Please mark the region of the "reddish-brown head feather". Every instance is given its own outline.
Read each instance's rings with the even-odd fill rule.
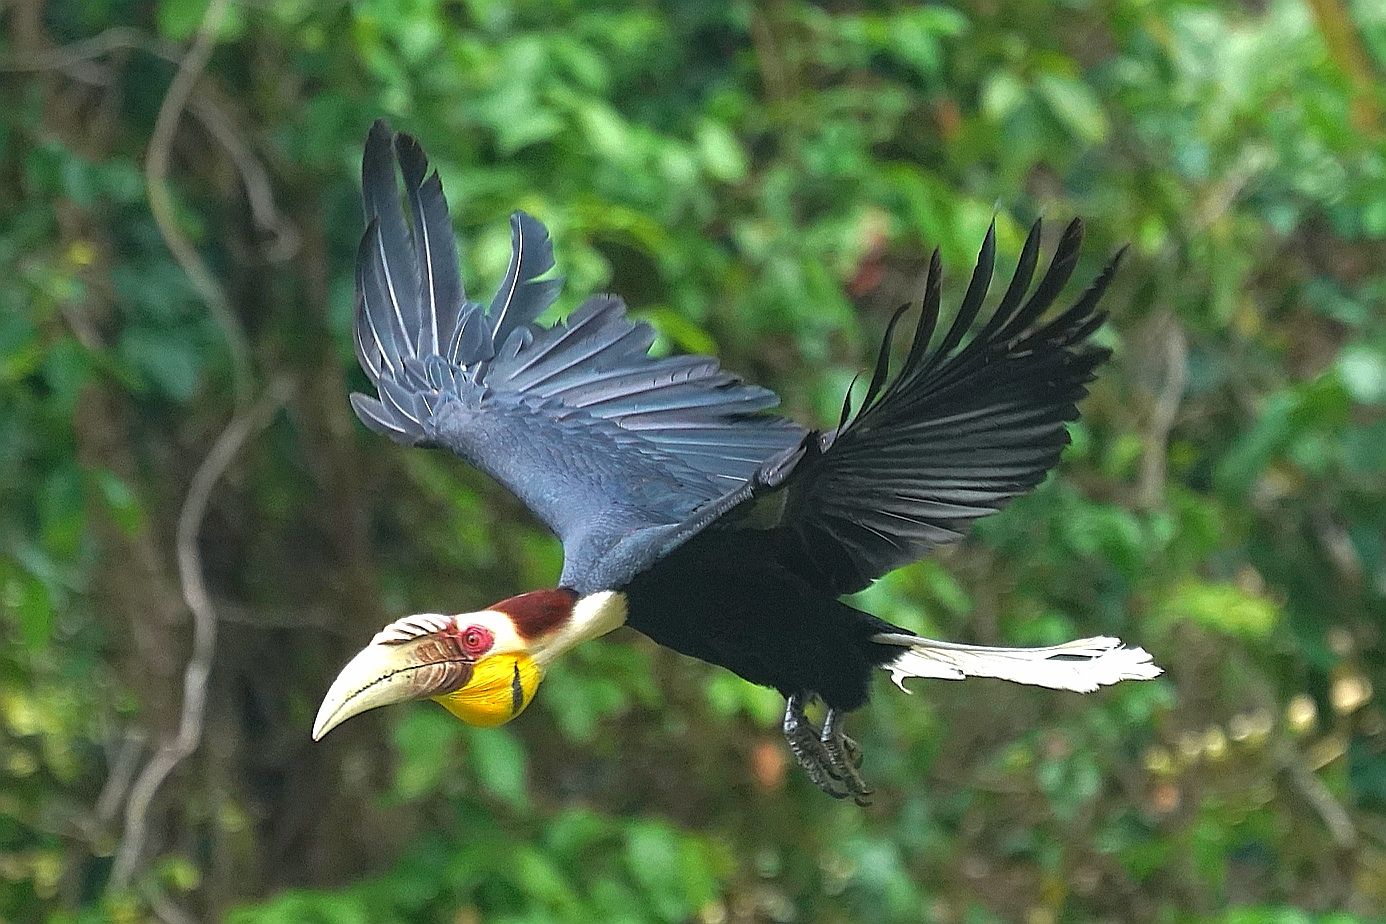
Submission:
[[[511,618],[519,635],[526,641],[545,635],[560,627],[570,619],[578,595],[574,591],[561,588],[554,590],[540,590],[523,594],[503,600],[493,605],[491,609],[502,612]]]

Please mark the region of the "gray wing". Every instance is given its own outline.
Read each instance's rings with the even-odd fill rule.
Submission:
[[[744,383],[705,356],[650,357],[653,329],[628,319],[622,302],[613,296],[591,297],[566,319],[546,328],[533,322],[556,298],[562,280],[539,278],[554,267],[552,244],[542,224],[521,212],[511,216],[512,256],[506,276],[488,307],[468,299],[459,277],[456,247],[440,182],[416,142],[378,122],[370,131],[363,160],[363,196],[368,225],[357,256],[356,348],[360,364],[377,389],[377,397],[353,393],[351,403],[365,425],[403,445],[447,448],[502,483],[562,539],[565,552],[564,583],[583,592],[617,584],[650,562],[659,550],[626,540],[646,529],[676,524],[746,480],[769,458],[799,444],[805,431],[790,421],[762,413],[779,402],[771,391]],[[406,222],[395,179],[396,157],[403,175],[412,221]],[[607,555],[618,543],[622,548],[619,563]]]
[[[1066,423],[1078,418],[1077,404],[1108,351],[1086,343],[1106,317],[1096,309],[1121,257],[1119,252],[1071,308],[1047,321],[1040,320],[1070,279],[1083,237],[1080,221],[1065,230],[1050,267],[1027,299],[1039,249],[1040,225],[1036,223],[1024,245],[1016,274],[992,316],[964,345],[963,340],[979,314],[994,268],[994,228],[989,232],[959,312],[939,344],[929,350],[940,312],[940,268],[937,251],[931,261],[922,311],[911,349],[899,375],[887,384],[892,333],[905,308],[892,319],[860,411],[853,417],[847,404],[837,430],[809,435],[798,449],[760,474],[716,527],[760,531],[766,554],[828,592],[842,594],[859,591],[880,575],[921,558],[935,546],[959,539],[971,524],[1041,482],[1069,440]]]

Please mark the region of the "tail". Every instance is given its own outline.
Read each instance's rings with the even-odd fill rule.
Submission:
[[[904,652],[883,664],[897,686],[908,693],[903,680],[915,677],[961,680],[970,677],[988,677],[1024,684],[1085,693],[1126,680],[1149,680],[1161,674],[1163,670],[1153,663],[1151,655],[1142,648],[1126,648],[1119,639],[1108,637],[1088,638],[1048,647],[1018,648],[976,646],[932,640],[906,633],[880,633],[871,638],[878,643],[904,647]]]

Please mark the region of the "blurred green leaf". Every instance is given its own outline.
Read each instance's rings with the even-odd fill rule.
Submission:
[[[485,790],[517,809],[524,809],[528,805],[526,753],[512,734],[502,727],[474,731],[468,735],[469,754],[475,777]]]
[[[444,710],[428,704],[409,710],[403,721],[394,726],[394,742],[398,761],[394,776],[394,792],[401,799],[416,799],[437,789],[445,778],[459,771],[459,746],[466,727]]]
[[[1271,634],[1280,622],[1280,608],[1275,602],[1243,589],[1235,584],[1188,581],[1176,587],[1157,607],[1157,618],[1167,625],[1186,620],[1228,635],[1238,635],[1250,638],[1264,638]]]
[[[1077,80],[1054,73],[1044,73],[1035,78],[1035,89],[1045,101],[1054,115],[1059,119],[1081,140],[1088,143],[1097,143],[1105,140],[1109,130],[1109,124],[1101,105],[1088,86]]]

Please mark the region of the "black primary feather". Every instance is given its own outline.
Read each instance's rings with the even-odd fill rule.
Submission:
[[[494,342],[503,346],[511,334],[532,322],[553,303],[562,284],[562,278],[543,280],[537,279],[555,266],[551,237],[542,224],[524,212],[516,212],[511,217],[512,254],[508,270],[491,303],[488,313]]]
[[[396,368],[394,360],[404,355],[417,355],[410,333],[422,329],[423,307],[418,295],[418,269],[411,255],[410,238],[399,200],[391,133],[384,122],[376,121],[368,136],[362,165],[363,203],[367,223],[375,225],[371,259],[379,278],[381,301],[373,315],[377,327],[388,326],[392,331],[396,353],[389,365]]]
[[[413,236],[419,273],[419,294],[424,322],[420,327],[416,348],[420,355],[439,354],[452,340],[454,330],[460,319],[456,306],[466,298],[459,272],[457,247],[438,173],[428,173],[428,162],[419,144],[410,136],[400,135],[395,138],[396,153],[399,161],[413,221]]]
[[[1068,441],[1066,423],[1078,417],[1076,404],[1108,351],[1085,343],[1104,318],[1095,309],[1114,273],[1119,253],[1071,308],[1041,323],[1075,267],[1083,230],[1077,221],[1065,230],[1049,268],[1027,299],[1039,247],[1038,222],[1027,239],[1014,277],[993,315],[968,339],[984,302],[994,268],[994,231],[989,231],[957,315],[938,344],[930,347],[941,309],[941,271],[936,251],[931,259],[918,327],[906,360],[897,375],[887,383],[890,345],[900,314],[892,315],[868,393],[857,413],[821,438],[821,451],[808,451],[770,481],[753,488],[727,514],[720,528],[737,530],[772,558],[829,594],[859,591],[878,576],[924,556],[932,547],[961,538],[971,521],[992,512],[1041,482]],[[770,496],[781,494],[782,512],[768,529],[755,513]]]

